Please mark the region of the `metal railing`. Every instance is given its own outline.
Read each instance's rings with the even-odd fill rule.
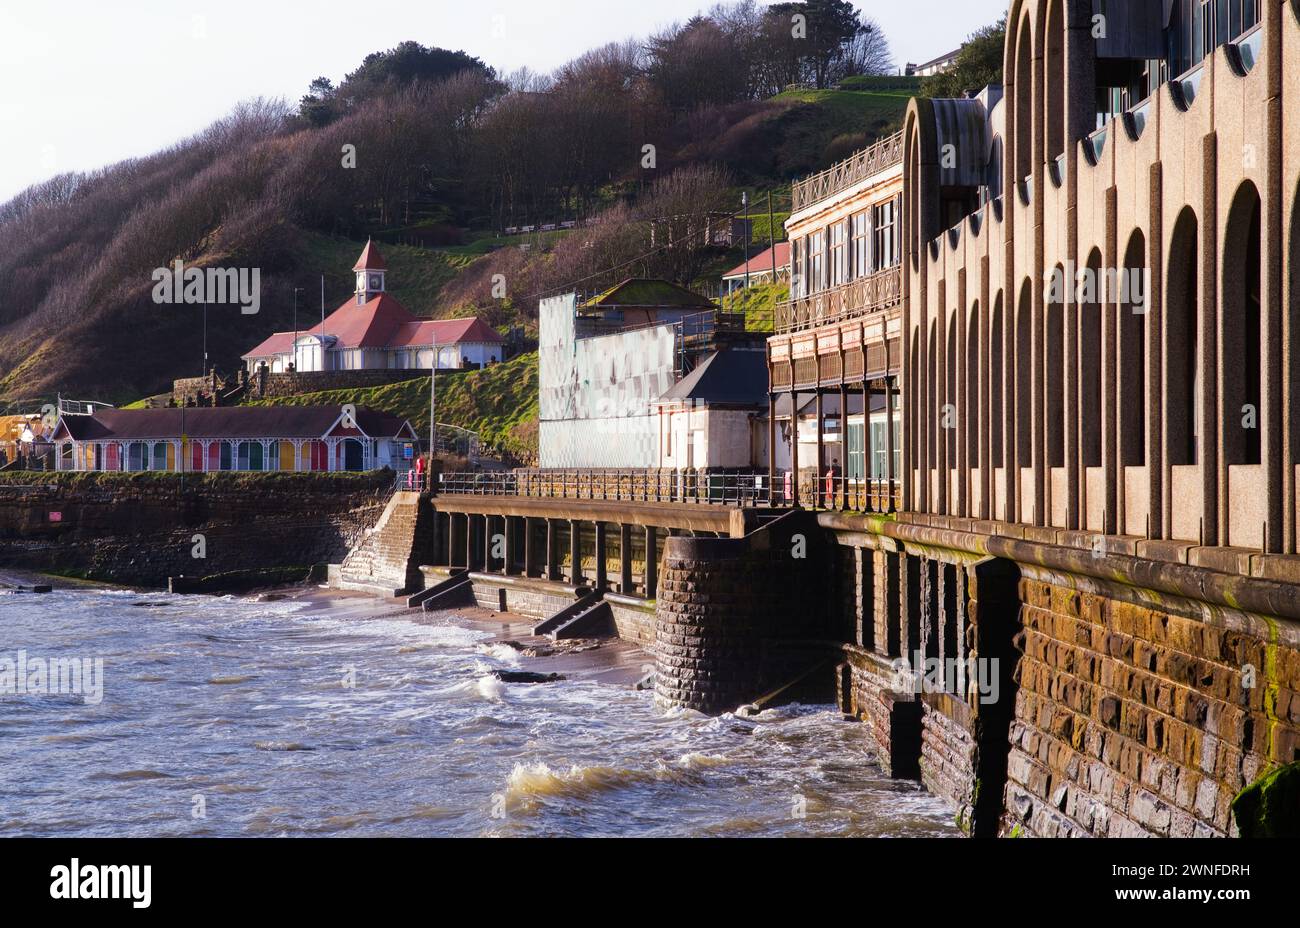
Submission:
[[[767,472],[749,471],[680,471],[649,469],[629,470],[519,470],[508,472],[450,473],[441,475],[436,485],[438,495],[511,496],[534,498],[588,500],[636,503],[676,503],[741,507],[769,506],[770,489]]]
[[[583,500],[634,503],[671,503],[747,508],[792,508],[796,503],[791,472],[780,471],[772,484],[766,471],[744,470],[716,471],[635,470],[519,470],[507,472],[450,473],[440,475],[434,486],[437,495]],[[849,479],[820,475],[811,469],[800,472],[797,504],[803,508],[872,513],[894,512],[901,506],[901,483],[883,478]]]
[[[903,158],[903,133],[900,131],[888,137],[821,172],[794,183],[792,187],[792,211],[796,213],[851,186],[901,162]]]
[[[902,299],[901,267],[896,266],[827,290],[777,304],[774,317],[774,332],[781,334],[813,328],[867,315],[900,304]]]

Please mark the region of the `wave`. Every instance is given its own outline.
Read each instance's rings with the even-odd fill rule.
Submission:
[[[496,677],[488,675],[479,678],[477,682],[477,691],[481,697],[493,702],[503,701],[505,693],[505,684]]]
[[[641,785],[666,781],[677,782],[694,779],[659,763],[653,770],[637,769],[599,765],[591,766],[572,765],[567,771],[553,769],[543,762],[531,764],[516,764],[508,778],[504,795],[507,808],[529,810],[536,807],[539,801],[549,798],[580,799]]]
[[[698,752],[689,752],[678,758],[678,765],[689,770],[704,769],[726,765],[731,762],[729,758],[721,755],[711,755]]]

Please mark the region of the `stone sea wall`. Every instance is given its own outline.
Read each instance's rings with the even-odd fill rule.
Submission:
[[[0,476],[0,566],[58,573],[139,586],[166,586],[169,577],[203,578],[239,572],[305,568],[340,561],[383,512],[393,475],[380,471],[374,474],[216,474],[186,475],[166,474],[92,474],[24,473]]]

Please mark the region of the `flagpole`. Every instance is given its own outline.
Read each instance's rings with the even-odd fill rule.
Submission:
[[[436,333],[436,322],[430,326],[433,330],[432,343],[433,354],[431,368],[430,417],[430,450],[429,465],[426,471],[426,476],[428,483],[427,490],[432,492],[432,478],[436,449],[436,373],[438,365],[438,343]]]

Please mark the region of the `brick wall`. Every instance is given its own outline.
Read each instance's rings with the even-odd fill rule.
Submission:
[[[1279,635],[1281,623],[1208,610],[1196,618],[1170,608],[1144,605],[1047,582],[1026,580],[1021,583],[1024,630],[1019,692],[1011,736],[1004,833],[1018,830],[1036,835],[1159,836],[1186,837],[1232,834],[1231,803],[1235,795],[1274,765],[1300,760],[1300,655],[1293,626],[1286,642]]]
[[[832,552],[809,513],[797,512],[741,539],[670,538],[665,548],[655,623],[656,699],[660,704],[713,712],[729,711],[784,683],[806,657],[793,646],[798,640],[828,640],[834,633],[827,623],[828,611],[817,606],[827,585],[832,582]]]
[[[162,588],[170,577],[204,578],[239,571],[305,567],[339,561],[382,512],[391,475],[331,474],[188,474],[41,474],[0,479],[0,566],[74,574],[97,580]],[[203,558],[194,558],[196,534],[204,536]]]

